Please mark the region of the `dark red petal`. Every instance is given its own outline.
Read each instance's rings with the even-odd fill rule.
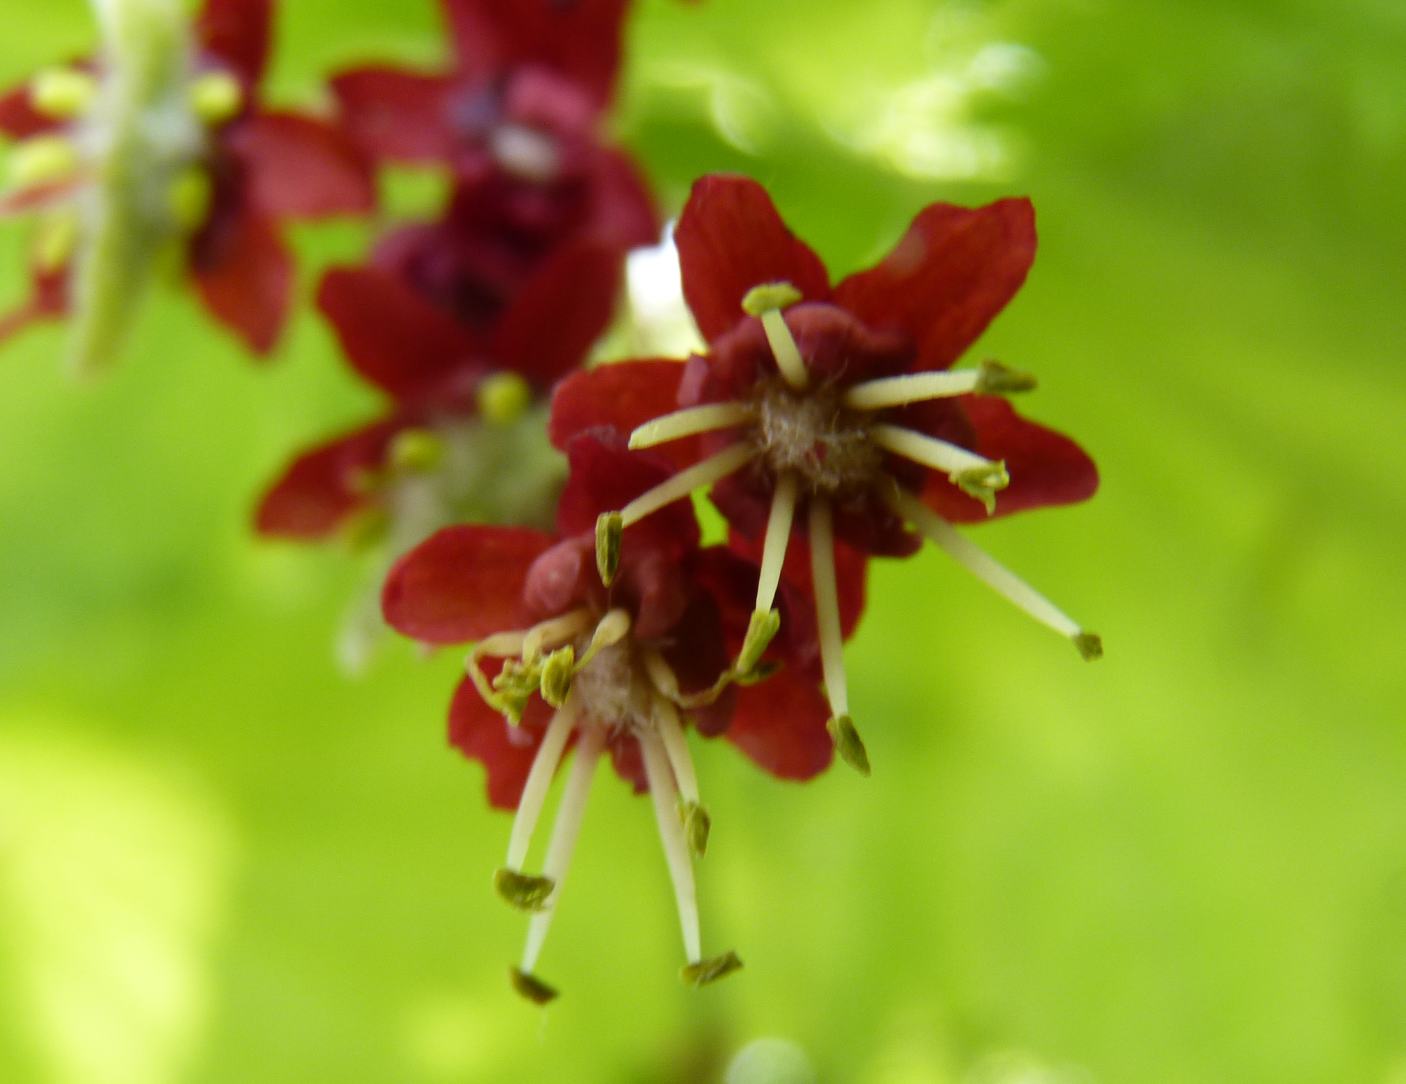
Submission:
[[[573,437],[590,429],[613,428],[627,436],[639,425],[678,409],[677,392],[685,368],[681,362],[663,359],[649,359],[606,364],[569,375],[557,385],[552,397],[549,436],[554,446],[564,450]],[[659,446],[660,452],[678,452],[680,445],[692,447],[694,440],[683,440]]]
[[[945,369],[964,353],[1020,288],[1033,261],[1036,243],[1033,207],[1027,199],[1014,198],[971,209],[936,203],[921,211],[889,255],[875,267],[849,276],[835,288],[835,301],[874,327],[903,330],[918,347],[918,369]]]
[[[783,670],[758,684],[738,688],[732,723],[726,733],[727,738],[763,769],[776,777],[799,781],[811,778],[827,768],[833,758],[833,744],[826,728],[829,710],[825,699],[814,682],[789,670]]]
[[[196,38],[205,52],[237,75],[248,85],[257,84],[262,77],[268,56],[273,16],[272,0],[206,0],[196,19]]]
[[[294,273],[290,254],[268,219],[245,210],[224,221],[217,233],[206,233],[195,240],[191,270],[197,290],[206,308],[224,325],[236,333],[254,353],[266,354],[273,348],[287,319]]]
[[[610,97],[619,66],[621,27],[629,0],[441,0],[461,65],[468,71],[485,78],[517,66],[541,65],[569,77],[596,105],[604,105]]]
[[[359,374],[401,401],[428,392],[460,372],[476,378],[477,368],[469,375],[474,348],[472,337],[454,319],[422,299],[394,275],[375,268],[333,268],[324,275],[317,294],[317,305],[331,322],[351,365]]]
[[[351,514],[369,502],[370,494],[361,482],[364,473],[381,467],[390,442],[404,425],[398,420],[377,422],[336,438],[298,455],[261,499],[255,517],[256,530],[261,534],[303,540],[319,539],[331,533]]]
[[[1037,507],[1074,503],[1091,497],[1098,487],[1097,466],[1072,439],[1019,416],[1007,401],[999,397],[971,396],[960,400],[977,434],[973,450],[988,458],[1005,461],[1011,481],[1009,486],[996,495],[995,517]],[[959,491],[943,475],[931,474],[921,499],[943,517],[956,522],[982,522],[988,518],[982,504]]]
[[[375,183],[368,163],[343,133],[324,121],[287,112],[257,112],[230,126],[226,141],[231,150],[246,164],[249,200],[260,212],[273,217],[317,217],[370,212],[375,204]]]
[[[622,258],[618,250],[586,240],[561,245],[522,285],[499,322],[494,337],[493,356],[544,391],[561,376],[578,367],[610,322],[619,287]]]
[[[606,595],[595,566],[593,537],[574,537],[557,542],[538,556],[529,568],[523,589],[526,604],[535,618],[546,619],[557,616],[586,603],[604,609]]]
[[[37,111],[31,103],[30,92],[32,82],[27,81],[0,95],[0,131],[13,139],[19,140],[61,128],[68,122],[51,118]]]
[[[754,286],[779,281],[790,282],[808,300],[827,300],[830,295],[827,271],[817,255],[786,227],[765,189],[755,181],[742,176],[710,175],[696,181],[675,232],[685,297],[706,340],[712,341],[743,319],[742,299]]]
[[[444,77],[379,66],[368,66],[343,72],[330,79],[331,88],[338,101],[343,122],[351,137],[367,152],[375,157],[415,162],[443,161],[451,157],[456,140],[448,125],[448,97],[453,83]]]
[[[498,631],[523,627],[529,619],[523,600],[523,585],[530,564],[552,544],[551,536],[526,528],[475,525],[444,528],[399,559],[389,573],[382,594],[384,619],[401,633],[429,643],[446,644],[473,641]]]
[[[32,269],[30,273],[30,293],[26,299],[8,312],[0,313],[0,343],[4,342],[34,323],[48,319],[59,319],[68,313],[68,289],[69,267],[62,266],[52,271],[42,272]]]
[[[588,166],[595,199],[592,215],[592,235],[618,247],[626,249],[658,243],[661,227],[648,184],[634,160],[628,154],[611,148],[596,147]]]
[[[456,688],[449,712],[449,741],[466,756],[480,761],[486,768],[486,789],[489,802],[495,809],[514,810],[519,802],[541,739],[541,728],[529,725],[527,720],[515,727],[483,701],[471,680],[464,678]],[[538,701],[529,702],[529,713]]]
[[[680,689],[686,693],[700,692],[711,687],[722,672],[730,667],[733,657],[725,637],[722,614],[716,601],[710,594],[698,593],[689,603],[687,608],[658,646],[661,655],[678,680]],[[687,712],[688,716],[702,735],[715,736],[725,731],[732,717],[736,689],[729,687],[711,704]]]
[[[631,734],[622,732],[613,736],[608,744],[614,770],[622,780],[632,785],[634,793],[639,794],[648,791],[648,782],[639,741]]]
[[[593,531],[598,516],[605,511],[618,511],[635,498],[670,477],[670,463],[648,452],[628,452],[623,434],[616,430],[600,429],[581,433],[566,446],[571,472],[558,506],[557,527],[562,536]],[[625,539],[649,539],[652,546],[681,552],[697,545],[698,533],[691,503],[682,499],[659,510],[628,528]]]

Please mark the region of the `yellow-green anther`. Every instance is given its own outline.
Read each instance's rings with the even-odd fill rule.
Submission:
[[[493,884],[498,895],[515,908],[534,913],[543,910],[556,884],[550,877],[526,874],[507,868],[499,868],[494,873]]]
[[[1032,390],[1038,385],[1035,375],[1010,368],[995,360],[985,360],[980,363],[979,374],[975,391],[979,394],[1008,394]]]
[[[80,221],[76,212],[69,207],[43,218],[37,229],[32,251],[32,258],[37,269],[44,272],[54,272],[68,262],[74,251],[78,241]]]
[[[395,471],[403,473],[423,473],[431,471],[438,467],[444,457],[444,442],[439,435],[427,429],[411,428],[397,434],[390,448],[389,461]]]
[[[509,970],[510,980],[515,991],[524,998],[538,1005],[545,1005],[558,996],[557,990],[529,973],[515,967]]]
[[[618,570],[623,534],[623,522],[621,514],[617,512],[609,512],[600,514],[596,522],[595,539],[596,563],[601,582],[607,587],[611,585]]]
[[[718,956],[688,964],[681,969],[680,976],[684,983],[696,987],[701,987],[711,983],[741,968],[743,963],[733,950]]]
[[[10,181],[15,188],[22,188],[53,183],[67,179],[75,173],[80,163],[77,147],[66,136],[52,134],[33,137],[16,146],[10,161]]]
[[[174,222],[182,232],[189,233],[203,225],[208,216],[213,193],[213,183],[207,171],[196,165],[183,170],[171,181],[168,193],[168,206]]]
[[[724,677],[741,686],[750,686],[760,683],[775,674],[780,668],[780,663],[771,661],[762,661],[755,665],[752,670],[746,673],[735,673],[725,674]],[[718,690],[719,694],[725,683],[719,682],[720,687]],[[715,694],[713,699],[717,699]]]
[[[801,300],[803,296],[799,290],[787,281],[757,285],[749,290],[742,300],[742,308],[746,314],[759,317],[767,312],[780,310]]]
[[[870,776],[870,764],[865,747],[850,716],[845,714],[830,718],[827,722],[827,728],[834,742],[836,750],[842,759],[863,776]]]
[[[86,111],[97,91],[97,82],[91,74],[70,68],[55,68],[43,71],[36,76],[29,88],[29,100],[35,110],[52,119],[61,120],[73,119]]]
[[[575,654],[572,646],[568,645],[555,650],[547,656],[541,667],[540,689],[543,699],[554,708],[562,708],[570,691],[575,670]]]
[[[487,422],[497,425],[508,425],[520,419],[532,402],[532,389],[525,379],[517,373],[503,371],[494,373],[484,378],[476,388],[476,400],[479,413]]]
[[[243,105],[244,93],[241,84],[234,76],[222,71],[211,71],[203,74],[194,79],[189,88],[189,99],[192,110],[198,119],[207,126],[217,126],[230,120],[238,114]]]
[[[775,610],[754,610],[751,616],[745,639],[734,666],[735,673],[740,676],[749,674],[757,665],[762,655],[780,628],[780,614]]]
[[[525,666],[515,660],[510,659],[505,661],[501,671],[492,681],[493,692],[486,699],[492,707],[509,717],[514,724],[520,723],[527,703],[531,696],[539,690],[541,681],[541,667],[537,664]]]
[[[705,855],[711,827],[711,819],[705,807],[695,801],[689,801],[679,798],[679,816],[684,827],[685,835],[690,851],[694,856],[700,858]]]
[[[1010,479],[1003,460],[954,472],[948,478],[968,495],[982,502],[989,516],[995,511],[995,494],[1009,485]]]
[[[1103,648],[1101,637],[1097,634],[1089,632],[1080,632],[1071,639],[1083,659],[1087,661],[1094,661],[1103,657]]]

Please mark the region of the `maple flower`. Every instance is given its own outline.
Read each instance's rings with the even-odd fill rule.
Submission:
[[[293,285],[292,259],[277,230],[280,220],[370,211],[375,197],[369,162],[336,127],[312,116],[263,108],[258,97],[269,49],[273,0],[207,0],[192,23],[174,0],[107,0],[95,4],[104,44],[97,57],[49,70],[0,97],[0,132],[21,141],[14,152],[13,187],[0,201],[0,214],[32,213],[40,219],[31,262],[31,296],[0,323],[0,338],[43,318],[71,317],[73,365],[82,373],[101,365],[117,351],[133,315],[135,301],[168,249],[177,249],[204,307],[258,354],[271,351],[287,318]]]
[[[260,500],[254,519],[259,534],[305,542],[318,541],[343,530],[359,547],[375,551],[383,564],[373,572],[375,591],[355,605],[342,630],[338,654],[348,670],[360,671],[382,632],[378,589],[388,562],[445,524],[468,521],[549,526],[564,478],[564,465],[545,437],[545,394],[562,374],[579,366],[611,318],[619,276],[619,253],[582,240],[560,247],[502,308],[493,324],[476,329],[428,301],[398,274],[375,266],[334,268],[324,274],[316,302],[332,324],[353,371],[388,397],[383,415],[297,453]]]
[[[704,854],[710,829],[684,732],[688,721],[708,736],[724,733],[765,769],[783,778],[806,779],[828,765],[833,751],[825,728],[826,708],[813,683],[784,669],[756,685],[730,686],[726,600],[700,588],[711,560],[736,561],[719,547],[701,551],[691,509],[679,506],[622,533],[617,577],[607,590],[595,572],[593,526],[599,512],[649,488],[668,473],[667,463],[626,453],[620,436],[600,432],[580,435],[569,447],[572,471],[560,508],[557,535],[520,527],[454,526],[440,531],[398,561],[384,584],[384,617],[396,630],[433,646],[475,641],[450,709],[450,741],[486,766],[488,798],[495,807],[517,809],[503,866],[494,877],[496,889],[513,905],[533,913],[522,957],[510,975],[517,991],[542,1003],[557,993],[534,974],[578,834],[595,768],[604,754],[637,792],[649,791],[676,898],[686,959],[683,980],[701,986],[741,966],[736,954],[702,955],[692,858]],[[528,853],[553,778],[574,743],[574,754],[540,872],[529,872]]]
[[[990,361],[969,369],[950,369],[1024,282],[1036,246],[1030,202],[1011,198],[973,209],[935,203],[920,212],[888,257],[832,286],[820,259],[784,225],[763,187],[743,177],[711,176],[697,181],[676,230],[685,296],[710,350],[683,363],[655,360],[616,363],[570,377],[556,391],[551,422],[553,439],[562,443],[583,427],[609,423],[631,432],[631,448],[656,447],[673,458],[677,470],[668,480],[619,507],[599,522],[601,576],[611,579],[611,541],[620,531],[703,487],[743,537],[761,541],[761,565],[745,656],[754,655],[777,630],[774,602],[793,529],[807,538],[823,678],[837,747],[849,762],[867,774],[869,760],[849,714],[835,557],[841,543],[872,555],[907,555],[926,537],[1027,613],[1072,640],[1086,659],[1102,654],[1099,640],[955,530],[953,524],[1089,497],[1098,485],[1094,464],[1070,439],[1019,417],[1000,395],[1033,387],[1033,379]]]
[[[380,64],[344,71],[330,80],[347,127],[367,152],[382,160],[449,166],[459,185],[473,192],[461,205],[477,221],[473,231],[482,239],[490,225],[500,247],[539,245],[543,237],[589,234],[625,249],[654,241],[659,233],[648,191],[629,156],[599,142],[600,121],[611,98],[620,62],[620,38],[628,0],[513,0],[441,0],[454,51],[453,67],[443,72],[417,72]]]
[[[316,302],[335,330],[346,359],[356,374],[386,395],[390,403],[384,416],[297,455],[260,503],[255,523],[260,533],[303,540],[323,539],[355,513],[375,506],[393,512],[398,481],[434,475],[450,490],[431,503],[422,495],[408,495],[405,502],[422,512],[401,520],[404,547],[419,541],[439,526],[463,518],[549,524],[560,486],[559,462],[542,437],[541,403],[556,380],[579,365],[610,320],[618,287],[618,254],[590,242],[565,245],[501,308],[495,321],[479,330],[429,301],[395,272],[374,266],[333,268],[323,276]]]

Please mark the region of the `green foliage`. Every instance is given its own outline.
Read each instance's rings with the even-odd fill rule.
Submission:
[[[445,749],[443,714],[459,659],[397,647],[355,682],[332,665],[331,633],[365,573],[351,557],[254,542],[246,529],[254,493],[299,443],[367,416],[373,399],[346,379],[325,326],[302,316],[275,366],[257,369],[170,290],[143,312],[126,361],[100,386],[76,390],[59,376],[60,332],[31,331],[0,358],[0,1079],[79,1081],[714,1081],[745,1043],[776,1036],[797,1044],[820,1081],[1320,1081],[1397,1079],[1406,1069],[1406,750],[1400,542],[1406,523],[1401,285],[1406,279],[1406,29],[1396,4],[1277,0],[1235,5],[807,0],[641,0],[619,127],[675,208],[699,172],[742,169],[770,185],[785,216],[840,270],[875,256],[924,202],[1032,194],[1043,242],[1031,282],[977,350],[1040,377],[1022,410],[1078,436],[1104,468],[1104,490],[1091,504],[978,527],[978,539],[1104,634],[1109,656],[1092,668],[932,552],[874,568],[869,614],[849,652],[852,702],[874,777],[836,769],[806,788],[770,782],[718,742],[697,749],[715,830],[699,873],[708,944],[737,946],[747,969],[702,992],[680,987],[667,877],[643,806],[617,785],[599,786],[545,969],[563,993],[544,1020],[508,990],[522,922],[490,890],[509,822],[484,807],[480,769]],[[370,55],[429,61],[439,53],[429,4],[302,0],[284,5],[275,96],[306,99],[328,66]],[[8,81],[91,40],[82,5],[71,1],[7,12],[0,73]],[[361,252],[361,229],[323,226],[297,233],[305,292],[319,263]],[[0,299],[18,294],[19,241],[8,226],[0,240]]]

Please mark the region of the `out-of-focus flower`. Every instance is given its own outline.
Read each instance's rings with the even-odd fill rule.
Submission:
[[[23,142],[15,149],[13,186],[0,201],[0,213],[38,215],[39,226],[32,256],[32,296],[14,310],[0,328],[9,335],[35,320],[67,315],[72,325],[72,361],[78,371],[89,371],[110,359],[119,349],[141,292],[168,251],[175,250],[207,310],[259,354],[272,350],[288,315],[293,283],[292,259],[277,230],[281,220],[367,212],[375,199],[369,162],[335,126],[310,116],[265,108],[258,99],[271,33],[272,0],[207,0],[192,24],[173,0],[111,0],[95,5],[103,35],[103,48],[94,58],[47,71],[0,98],[0,131]]]
[[[366,66],[341,73],[331,80],[348,130],[375,158],[449,167],[454,191],[445,215],[437,222],[398,229],[383,239],[374,256],[375,265],[395,270],[427,298],[476,328],[491,324],[508,299],[562,247],[585,241],[625,250],[654,242],[660,228],[647,187],[629,155],[601,143],[599,127],[616,78],[625,0],[516,0],[443,0],[456,61],[448,72],[420,73],[384,66]]]
[[[829,764],[832,746],[825,730],[826,707],[812,681],[784,670],[755,685],[733,687],[725,638],[727,595],[715,596],[699,586],[710,578],[700,570],[713,557],[735,562],[731,555],[698,549],[698,531],[689,508],[675,507],[622,533],[615,581],[606,589],[594,570],[594,525],[599,514],[658,483],[668,472],[667,463],[626,454],[621,437],[583,433],[570,445],[571,477],[561,503],[557,535],[516,527],[460,526],[443,529],[397,562],[385,583],[384,617],[396,630],[431,645],[476,642],[450,709],[450,741],[486,767],[489,802],[517,810],[504,865],[494,880],[504,898],[533,914],[522,958],[511,974],[518,992],[542,1002],[556,993],[534,973],[573,850],[597,760],[608,753],[619,776],[651,797],[676,895],[687,961],[683,979],[700,986],[740,966],[734,953],[702,957],[691,856],[703,855],[710,821],[702,804],[684,730],[690,719],[703,734],[725,734],[768,771],[785,778],[806,779]],[[529,848],[552,778],[574,742],[575,754],[540,875],[526,870]]]
[[[551,523],[566,467],[545,438],[545,397],[556,380],[582,363],[610,320],[618,291],[621,253],[598,243],[578,241],[558,247],[506,297],[493,299],[494,319],[471,323],[427,297],[407,276],[383,267],[336,268],[324,275],[317,303],[333,325],[352,370],[387,396],[389,406],[381,417],[297,454],[259,503],[255,524],[261,534],[313,542],[344,528],[386,563],[446,524],[466,522],[546,526]],[[357,607],[343,631],[340,653],[349,670],[360,669],[383,628],[377,603]],[[386,568],[375,569],[377,592]]]
[[[1102,653],[1099,641],[955,531],[952,523],[1088,498],[1098,485],[1094,464],[1072,440],[1019,417],[999,394],[1029,389],[1034,380],[991,361],[972,369],[948,371],[1023,283],[1035,251],[1033,212],[1027,200],[1009,199],[971,210],[941,203],[923,209],[886,259],[832,287],[821,260],[784,226],[764,188],[747,178],[711,176],[697,182],[676,231],[686,298],[710,350],[682,364],[649,360],[622,363],[575,375],[561,385],[553,402],[552,437],[562,443],[583,427],[606,423],[632,431],[631,447],[662,446],[676,461],[676,474],[602,519],[602,575],[610,579],[609,539],[624,528],[703,487],[741,535],[761,542],[761,571],[745,655],[755,655],[777,630],[776,599],[793,525],[809,538],[813,597],[832,731],[839,749],[859,770],[868,771],[867,755],[850,718],[842,657],[843,634],[835,569],[838,542],[872,555],[906,556],[926,536],[1028,613],[1071,639],[1087,659]]]

